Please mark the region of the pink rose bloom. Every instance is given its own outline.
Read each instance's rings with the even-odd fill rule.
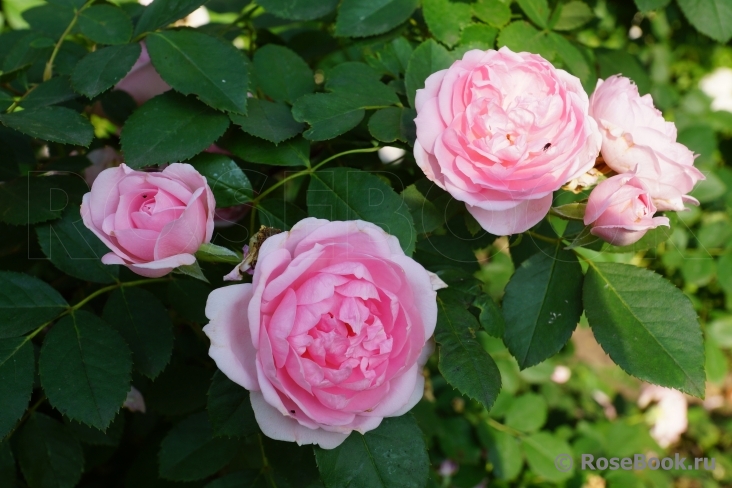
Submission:
[[[659,210],[684,210],[684,203],[698,204],[697,200],[686,194],[692,190],[697,181],[705,179],[704,175],[693,166],[695,155],[685,146],[676,142],[677,132],[674,123],[665,121],[660,111],[655,108],[650,93],[640,97],[637,87],[626,77],[615,75],[605,80],[598,80],[597,87],[590,100],[590,114],[598,123],[602,137],[602,155],[606,164],[618,173],[633,172],[648,185],[652,199]]]
[[[648,230],[663,225],[669,226],[669,220],[665,217],[652,217],[657,210],[649,194],[649,190],[644,181],[631,173],[614,176],[602,182],[594,188],[590,194],[585,213],[584,220],[585,225],[592,225],[591,233],[616,246],[626,246],[638,241]]]
[[[195,261],[194,254],[202,244],[210,242],[214,226],[213,220],[215,200],[205,178],[189,164],[173,163],[160,172],[148,172],[134,171],[124,164],[105,170],[96,178],[89,193],[84,194],[81,209],[81,213],[85,226],[95,233],[112,252],[101,257],[104,264],[124,265],[137,274],[148,277],[161,277],[180,265],[192,265]]]
[[[468,210],[486,231],[497,235],[516,234],[527,230],[547,215],[552,203],[552,193],[568,181],[578,177],[593,167],[601,142],[596,123],[588,115],[588,98],[578,78],[554,67],[539,55],[527,53],[515,53],[505,47],[498,50],[471,50],[449,68],[432,74],[425,82],[425,88],[417,91],[415,106],[418,114],[416,119],[417,135],[414,151],[416,161],[427,177],[457,199],[465,202]]]
[[[162,79],[153,66],[147,49],[143,41],[141,44],[142,50],[138,59],[128,74],[120,81],[116,84],[115,89],[124,91],[131,95],[137,104],[141,105],[150,99],[171,89],[171,87]]]
[[[211,341],[209,353],[224,374],[248,390],[257,422],[265,435],[274,439],[333,448],[342,443],[352,431],[365,432],[376,428],[384,417],[399,416],[411,409],[422,398],[424,382],[422,368],[433,349],[432,337],[437,317],[436,296],[429,273],[419,264],[404,254],[397,240],[375,225],[362,221],[329,221],[310,218],[298,222],[290,231],[270,236],[261,247],[251,284],[238,284],[216,289],[209,296],[205,312],[211,322],[203,328]]]

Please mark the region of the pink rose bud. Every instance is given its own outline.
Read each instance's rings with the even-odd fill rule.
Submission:
[[[425,88],[417,91],[415,103],[417,135],[414,151],[416,161],[428,178],[466,204],[468,210],[485,230],[498,236],[524,232],[540,221],[549,211],[552,201],[552,193],[568,181],[578,177],[593,167],[602,142],[595,121],[588,116],[588,98],[578,78],[554,67],[539,55],[527,53],[515,53],[504,47],[499,50],[471,50],[449,68],[432,74],[425,82]]]
[[[592,225],[591,233],[616,246],[624,246],[632,244],[639,240],[647,231],[661,225],[669,226],[669,220],[665,217],[652,217],[657,210],[649,194],[649,190],[643,180],[632,174],[622,174],[611,177],[595,187],[590,194],[585,213],[584,220],[585,225]]]
[[[214,226],[213,218],[215,206],[215,200],[205,178],[189,164],[173,163],[160,172],[150,172],[134,171],[124,164],[104,170],[95,180],[89,193],[84,195],[81,208],[81,213],[85,226],[95,233],[112,252],[102,256],[102,263],[124,265],[137,274],[148,277],[161,277],[180,265],[192,265],[195,261],[194,254],[201,244],[210,242]]]
[[[437,317],[436,295],[426,269],[403,253],[397,239],[375,225],[362,221],[330,221],[308,218],[299,222],[291,230],[268,237],[259,249],[252,283],[230,285],[214,290],[209,296],[205,312],[210,321],[203,329],[212,342],[209,353],[224,374],[248,390],[257,422],[265,435],[277,440],[294,441],[300,444],[317,444],[326,449],[338,447],[353,430],[363,433],[378,427],[383,418],[402,415],[412,408],[423,395],[424,381],[422,369],[434,347],[431,340]]]
[[[138,59],[128,74],[120,81],[116,84],[115,89],[124,91],[131,95],[137,104],[141,105],[150,99],[171,89],[171,88],[159,75],[152,64],[147,49],[143,41],[141,44],[142,50]]]
[[[606,164],[618,173],[634,172],[648,187],[654,203],[659,210],[684,210],[684,203],[698,204],[697,200],[687,195],[698,181],[706,178],[693,164],[696,156],[685,146],[676,142],[677,132],[674,123],[665,121],[661,112],[654,107],[651,95],[639,96],[638,88],[626,77],[615,75],[605,80],[599,80],[595,91],[590,99],[590,114],[598,123],[602,137],[602,155]]]

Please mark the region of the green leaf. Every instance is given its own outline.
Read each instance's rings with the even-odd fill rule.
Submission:
[[[424,88],[426,79],[432,74],[440,70],[448,68],[454,60],[448,51],[442,46],[433,40],[429,39],[418,46],[413,52],[409,60],[405,76],[405,82],[407,94],[411,106],[414,107],[414,101],[416,90]]]
[[[520,7],[531,21],[538,26],[544,29],[548,27],[549,11],[547,0],[517,0]]]
[[[566,220],[577,220],[582,221],[585,213],[587,204],[585,203],[576,203],[576,202],[550,208],[550,213]]]
[[[124,78],[141,54],[141,44],[135,43],[126,45],[106,47],[86,55],[75,67],[71,78],[71,82],[75,90],[89,98],[92,98],[110,88]]]
[[[32,30],[40,32],[55,39],[60,37],[74,17],[74,11],[66,6],[47,4],[46,5],[34,6],[23,12],[22,16],[30,26]]]
[[[292,113],[296,121],[307,122],[312,126],[304,134],[305,138],[314,141],[320,141],[332,139],[356,127],[362,121],[366,111],[358,105],[350,94],[332,93],[318,93],[302,96],[294,105]]]
[[[136,37],[140,34],[158,29],[174,22],[188,15],[205,3],[205,0],[154,0],[144,11],[135,28],[134,35]]]
[[[732,3],[726,0],[678,0],[679,6],[690,23],[700,32],[723,44],[727,43],[732,37]]]
[[[265,100],[249,99],[248,115],[244,116],[234,114],[230,115],[231,120],[249,134],[277,144],[293,137],[302,132],[305,125],[294,120],[290,107],[283,103],[273,102]]]
[[[214,374],[208,394],[208,403],[207,407],[209,419],[212,426],[214,436],[237,437],[244,437],[259,431],[249,397],[249,392],[243,387],[229,380],[224,373],[218,371]]]
[[[545,398],[541,395],[533,393],[527,393],[514,399],[506,413],[505,420],[505,424],[514,429],[525,432],[533,432],[538,430],[546,423],[548,412],[548,406]]]
[[[89,120],[73,110],[62,107],[40,107],[12,113],[0,115],[0,122],[6,126],[36,138],[48,141],[85,146],[90,144],[94,136],[94,130]]]
[[[210,283],[201,269],[200,265],[197,261],[190,265],[182,265],[175,268],[174,272],[180,274],[188,276],[206,283]]]
[[[624,50],[595,49],[595,53],[597,62],[600,67],[600,78],[605,79],[611,76],[619,73],[633,80],[637,86],[641,96],[647,93],[651,90],[651,81],[646,68],[642,66],[636,57]]]
[[[76,438],[82,443],[97,446],[106,446],[115,447],[119,445],[124,432],[125,420],[124,414],[120,412],[105,431],[76,422],[65,418],[65,424]]]
[[[480,309],[479,321],[484,330],[493,337],[502,338],[505,330],[505,321],[501,311],[491,297],[486,294],[481,294],[476,299],[473,305]]]
[[[439,40],[448,46],[452,47],[460,40],[461,30],[470,23],[472,14],[470,5],[465,3],[452,2],[449,0],[423,0],[423,4],[422,8],[424,17],[431,33]]]
[[[357,62],[344,62],[327,71],[325,89],[343,95],[350,95],[354,101],[354,105],[364,108],[371,106],[399,104],[399,99],[392,88],[380,82],[380,74],[365,63]]]
[[[552,60],[555,53],[554,45],[548,38],[546,32],[540,31],[525,21],[513,21],[501,30],[498,39],[498,47],[507,46],[515,52],[520,52],[524,51],[538,54],[548,60]]]
[[[261,0],[257,2],[268,12],[274,15],[285,19],[294,20],[313,20],[324,16],[334,11],[338,4],[338,0]]]
[[[78,18],[78,25],[82,33],[87,37],[96,43],[117,45],[129,42],[133,31],[132,21],[123,9],[112,5],[94,5],[81,12]]]
[[[197,260],[209,262],[217,262],[231,264],[239,264],[242,260],[242,256],[227,248],[209,243],[205,243],[200,246],[195,255]]]
[[[475,317],[454,300],[445,300],[447,293],[443,292],[437,297],[438,309],[437,326],[435,332],[435,341],[440,344],[439,355],[439,369],[447,382],[462,393],[480,402],[486,409],[490,409],[499,393],[501,386],[501,375],[493,359],[484,349],[476,337],[479,325]]]
[[[342,0],[336,21],[335,30],[336,35],[344,37],[365,37],[383,33],[392,29],[408,19],[418,6],[418,0]]]
[[[519,474],[523,465],[523,459],[518,439],[510,434],[494,429],[483,423],[478,424],[478,435],[481,442],[488,451],[488,458],[493,466],[493,472],[499,479],[508,480],[514,480]]]
[[[300,136],[283,142],[278,145],[253,136],[240,132],[223,142],[223,146],[237,156],[248,162],[276,166],[308,166],[310,162],[310,142]]]
[[[586,314],[595,336],[602,347],[621,368],[630,374],[648,382],[677,389],[695,396],[703,397],[705,389],[704,352],[702,336],[696,314],[690,301],[682,292],[658,274],[629,265],[614,263],[590,263],[584,283],[584,302]]]
[[[582,26],[594,18],[594,14],[588,5],[582,1],[574,0],[561,6],[561,13],[557,22],[553,27],[554,30],[571,30]]]
[[[46,336],[40,353],[39,366],[41,383],[50,403],[66,416],[102,430],[106,429],[123,404],[129,391],[132,365],[130,350],[121,336],[93,314],[83,311],[76,311],[60,320]]]
[[[252,186],[245,174],[229,156],[223,154],[203,153],[190,160],[190,164],[205,177],[209,186],[213,191],[216,201],[216,206],[222,208],[243,204],[251,201],[253,194]]]
[[[411,255],[414,250],[416,234],[412,218],[402,198],[379,178],[372,174],[352,168],[335,168],[312,173],[307,195],[307,205],[310,216],[332,220],[363,220],[374,223],[390,234],[398,238],[401,246],[407,255]]]
[[[117,330],[131,349],[132,353],[133,364],[137,370],[150,378],[154,378],[163,370],[170,360],[173,348],[173,326],[165,307],[154,295],[147,291],[137,288],[123,287],[114,291],[110,296],[105,305],[102,316],[104,320]]]
[[[252,488],[268,488],[271,486],[268,482],[266,473],[259,469],[247,469],[230,473],[206,484],[204,488],[239,488],[243,487]]]
[[[31,109],[46,106],[53,105],[75,99],[79,96],[72,90],[67,78],[59,76],[42,83],[39,85],[22,101],[21,106],[25,109]]]
[[[277,101],[284,101],[291,104],[303,95],[314,92],[315,83],[312,71],[305,61],[297,54],[288,48],[274,44],[267,44],[256,51],[253,57],[253,61],[258,87],[268,96]]]
[[[636,5],[641,12],[646,12],[662,8],[666,6],[670,3],[670,0],[635,0]]]
[[[52,287],[39,279],[26,274],[7,271],[0,271],[0,338],[16,337],[36,328],[59,315],[68,305],[62,296]]]
[[[40,246],[43,252],[59,270],[77,278],[98,283],[111,283],[117,280],[119,266],[106,265],[101,262],[101,257],[110,251],[93,233],[84,226],[80,216],[78,207],[67,210],[62,219],[45,225],[36,227],[36,232]]]
[[[368,124],[369,131],[373,137],[383,142],[392,142],[399,140],[407,143],[410,139],[414,141],[416,129],[414,125],[414,119],[417,113],[412,109],[397,107],[389,107],[376,111],[370,118]]]
[[[78,193],[78,190],[88,188],[83,181],[75,176],[54,175],[52,176],[23,177],[4,184],[0,186],[0,221],[13,225],[24,225],[33,224],[59,218],[72,193]]]
[[[232,439],[217,437],[213,437],[212,428],[205,412],[200,412],[189,417],[175,426],[162,441],[159,454],[159,471],[161,477],[176,481],[192,481],[208,477],[223,468],[237,454],[237,441]]]
[[[507,24],[510,20],[511,16],[511,11],[509,6],[501,0],[479,0],[471,5],[473,16],[490,25],[495,27],[500,28]]]
[[[208,296],[212,290],[210,286],[200,281],[184,279],[180,280],[176,279],[169,283],[167,292],[168,300],[178,313],[187,320],[203,324],[207,323],[208,320],[204,312],[206,303]]]
[[[557,483],[568,479],[572,477],[575,469],[572,465],[572,451],[569,445],[563,440],[547,432],[540,432],[521,438],[521,445],[527,460],[529,467],[538,475],[552,482]],[[558,465],[563,467],[563,470],[556,469]]]
[[[0,441],[0,479],[2,479],[11,487],[17,486],[17,469],[15,460],[11,449],[10,442],[4,441]]]
[[[121,132],[121,143],[126,163],[132,168],[139,168],[152,165],[185,160],[203,151],[219,138],[226,130],[229,124],[228,117],[191,98],[187,98],[172,92],[167,92],[148,101],[132,114],[126,122]]]
[[[164,81],[180,93],[197,95],[200,100],[213,108],[243,114],[247,113],[247,92],[249,88],[248,61],[242,53],[231,44],[191,29],[174,31],[166,31],[150,34],[145,40],[153,65]]]
[[[464,28],[461,33],[460,42],[460,47],[474,48],[486,50],[494,48],[496,38],[498,34],[498,29],[492,26],[481,24],[471,24]]]
[[[6,436],[14,426],[16,422],[23,414],[28,406],[33,388],[35,371],[35,359],[31,342],[26,338],[21,337],[0,340],[0,439]]]
[[[289,230],[299,221],[307,217],[307,213],[292,204],[283,200],[268,199],[263,201],[258,204],[259,216],[260,224],[268,227],[272,227],[284,230]]]
[[[368,432],[364,435],[354,431],[339,447],[327,450],[316,447],[314,451],[323,484],[328,488],[342,487],[361,488],[420,488],[427,486],[429,467],[429,461],[422,433],[412,415],[407,414],[400,417],[385,418],[377,429]]]
[[[77,9],[83,6],[86,2],[86,0],[51,0],[47,3],[57,5],[64,6]]]
[[[564,245],[560,243],[552,247],[548,247],[522,262],[507,285],[502,307],[506,325],[504,340],[510,352],[516,359],[521,369],[535,365],[557,353],[568,341],[577,324],[582,313],[582,270],[575,253],[563,249]]]
[[[73,488],[81,478],[84,465],[84,455],[79,443],[70,432],[68,428],[61,423],[43,414],[33,413],[18,433],[17,446],[17,457],[22,472],[29,486],[35,488]]]

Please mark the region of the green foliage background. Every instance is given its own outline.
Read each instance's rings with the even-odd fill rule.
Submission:
[[[697,88],[701,78],[719,67],[732,68],[732,4],[727,0],[473,0],[259,0],[209,0],[210,23],[195,30],[170,26],[203,4],[200,0],[156,0],[147,8],[136,3],[71,0],[4,0],[0,22],[0,434],[0,487],[185,487],[492,486],[608,486],[613,487],[732,486],[732,381],[728,370],[732,332],[732,112],[710,110],[710,99]],[[407,253],[451,285],[439,294],[438,350],[427,365],[426,397],[407,416],[389,419],[370,435],[355,434],[333,452],[270,440],[260,434],[245,391],[229,381],[206,355],[204,300],[239,256],[213,248],[199,254],[203,269],[150,281],[98,261],[107,249],[79,222],[78,203],[88,189],[80,175],[91,162],[83,155],[106,144],[121,150],[131,168],[187,160],[209,179],[220,207],[249,204],[255,208],[236,226],[217,230],[214,244],[238,251],[259,224],[287,229],[307,215],[335,220],[362,217],[391,230]],[[580,78],[589,94],[598,78],[620,73],[630,77],[679,128],[679,140],[700,155],[696,162],[708,178],[692,192],[702,204],[674,217],[671,232],[653,233],[629,250],[579,242],[576,253],[563,249],[582,229],[553,216],[530,233],[509,240],[485,234],[462,208],[424,179],[409,153],[414,140],[414,94],[430,73],[446,67],[468,50],[503,47],[538,53]],[[638,378],[674,387],[706,400],[689,396],[689,428],[678,444],[662,449],[648,434],[655,410],[637,408]],[[715,471],[558,471],[553,458],[584,453],[608,457],[647,453],[717,458]],[[126,93],[108,90],[135,64],[143,37],[159,73],[175,89],[138,107]],[[636,284],[662,311],[646,318],[617,304]],[[689,343],[665,356],[652,346],[669,329]],[[398,164],[381,164],[373,152],[384,144],[404,148],[408,155]],[[144,395],[146,414],[120,409],[131,384]],[[564,318],[547,328],[544,305],[565,301]],[[550,378],[558,365],[570,366],[572,377],[561,385]],[[385,199],[372,207],[358,191],[377,189]],[[581,197],[558,191],[556,204],[571,203]],[[214,142],[234,155],[201,153]],[[542,293],[529,266],[549,285]],[[621,290],[617,296],[607,293],[607,282]],[[459,469],[440,469],[450,459]]]

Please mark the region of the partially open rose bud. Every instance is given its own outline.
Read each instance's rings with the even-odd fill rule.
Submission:
[[[650,196],[648,188],[642,180],[633,174],[623,174],[614,176],[600,183],[591,193],[588,201],[584,218],[585,225],[592,225],[591,233],[614,245],[621,246],[629,245],[639,240],[650,229],[663,225],[669,226],[669,220],[665,217],[652,217],[657,210]]]

